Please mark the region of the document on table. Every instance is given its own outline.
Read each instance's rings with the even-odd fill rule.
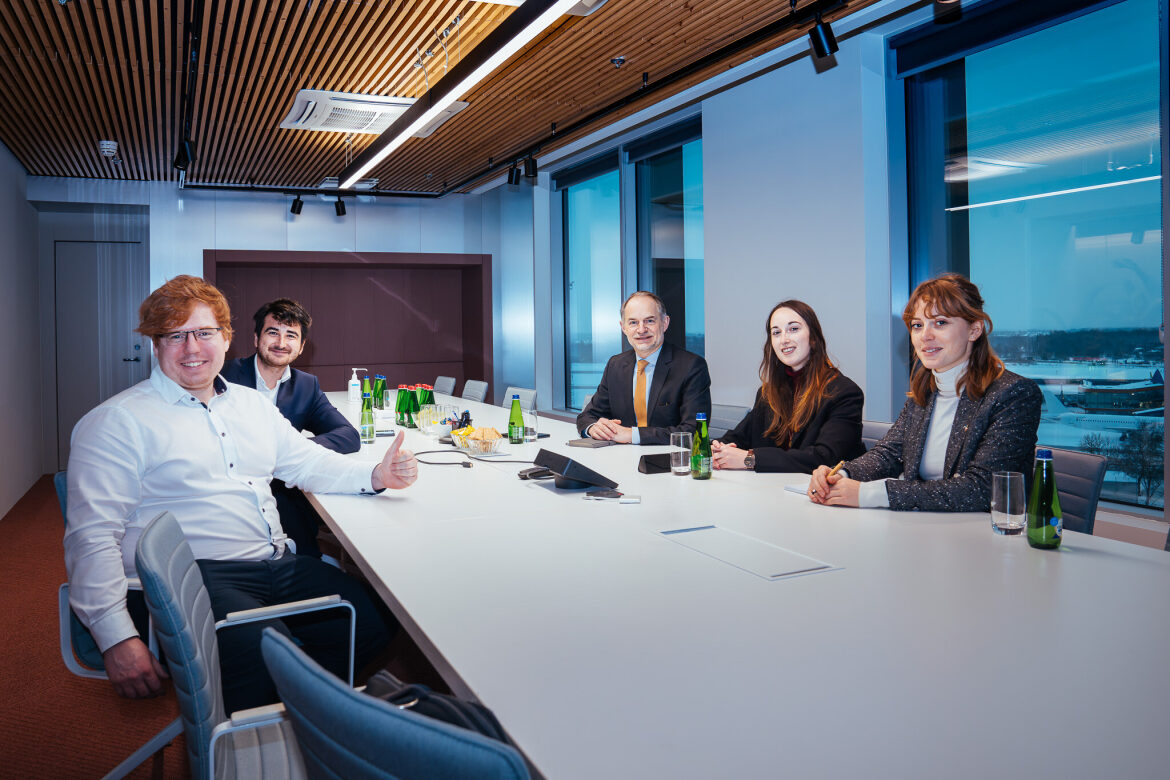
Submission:
[[[809,484],[808,480],[801,483],[790,484],[784,485],[784,490],[801,495],[807,495]]]
[[[664,537],[681,545],[768,580],[773,580],[831,570],[832,565],[731,530],[712,525],[671,530],[660,532]]]

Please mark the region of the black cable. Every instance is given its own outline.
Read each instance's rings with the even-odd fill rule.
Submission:
[[[533,460],[506,460],[495,458],[476,456],[466,451],[455,449],[450,450],[436,450],[415,452],[416,460],[420,463],[428,465],[460,465],[466,467],[470,467],[470,463],[458,461],[452,462],[440,462],[420,460],[417,455],[434,454],[451,454],[462,455],[470,460],[486,462],[503,463],[514,463],[535,465]]]

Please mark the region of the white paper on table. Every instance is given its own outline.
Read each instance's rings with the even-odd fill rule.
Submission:
[[[806,495],[809,487],[809,481],[804,481],[806,482],[785,485],[784,490],[802,495]]]
[[[661,531],[665,538],[765,579],[772,580],[832,570],[832,565],[737,532],[712,525]]]

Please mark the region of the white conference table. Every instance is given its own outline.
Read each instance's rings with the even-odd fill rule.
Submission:
[[[638,457],[664,447],[570,448],[573,425],[541,418],[551,438],[507,448],[517,459],[532,460],[540,446],[569,455],[642,497],[640,505],[599,502],[515,477],[523,465],[477,462],[473,468],[421,465],[416,485],[374,497],[317,495],[314,503],[382,597],[455,691],[489,705],[534,766],[547,778],[878,777],[937,778],[1164,778],[1170,775],[1170,553],[1069,532],[1060,551],[1033,551],[1022,538],[993,535],[987,514],[906,513],[821,507],[782,489],[803,477],[718,471],[710,481],[637,473]],[[711,524],[829,563],[833,570],[778,580],[766,579],[676,543],[660,531]],[[506,410],[457,399],[481,423],[506,431]],[[416,451],[441,448],[413,429],[405,445]],[[377,460],[390,440],[381,438],[352,457]],[[340,392],[332,395],[341,411],[354,415]]]

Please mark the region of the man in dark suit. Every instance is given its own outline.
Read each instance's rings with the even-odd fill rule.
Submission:
[[[621,328],[633,350],[623,352],[609,359],[594,397],[577,418],[577,427],[583,437],[615,442],[652,445],[669,444],[670,432],[695,430],[697,413],[711,414],[710,373],[703,357],[665,343],[664,339],[670,320],[659,296],[640,290],[627,298],[621,309]]]
[[[343,454],[359,451],[360,445],[358,432],[324,395],[316,377],[291,367],[291,363],[303,352],[311,322],[309,313],[296,301],[282,298],[262,305],[254,315],[254,336],[255,356],[226,361],[220,374],[225,380],[256,389],[274,403],[285,418],[297,429],[314,433],[314,443]],[[283,529],[296,545],[297,553],[319,558],[321,554],[316,541],[319,517],[302,492],[274,478],[271,485]]]

